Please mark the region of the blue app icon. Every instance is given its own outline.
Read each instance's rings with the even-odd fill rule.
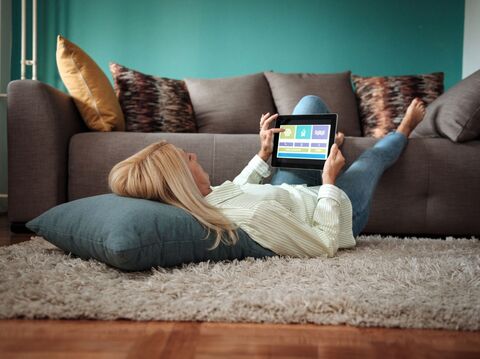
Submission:
[[[296,131],[296,139],[311,139],[312,130],[312,126],[310,125],[298,125]]]

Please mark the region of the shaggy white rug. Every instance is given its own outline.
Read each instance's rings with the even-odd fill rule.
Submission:
[[[193,264],[171,269],[158,268],[143,272],[125,273],[93,260],[87,261],[67,255],[40,237],[15,245],[0,248],[0,318],[69,318],[157,320],[292,323],[345,324],[357,326],[368,326],[480,330],[480,244],[478,239],[427,239],[372,236],[360,236],[356,249],[340,251],[333,259],[300,259],[276,257],[261,260],[249,259],[241,261]]]

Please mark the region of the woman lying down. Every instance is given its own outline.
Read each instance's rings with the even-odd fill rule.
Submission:
[[[267,163],[273,151],[273,134],[283,130],[278,128],[269,128],[278,115],[263,114],[260,120],[260,150],[237,177],[218,186],[212,188],[208,175],[197,161],[197,156],[163,141],[152,144],[130,157],[114,166],[109,175],[109,185],[112,191],[119,195],[160,201],[186,210],[208,229],[217,235],[213,249],[222,242],[234,246],[238,238],[236,230],[239,226],[257,243],[279,255],[298,257],[334,256],[338,249],[356,246],[355,238],[367,224],[371,202],[376,186],[383,172],[396,162],[406,145],[411,132],[422,120],[425,112],[423,103],[415,98],[409,106],[399,127],[381,139],[372,147],[364,151],[346,171],[340,173],[346,162],[340,150],[344,136],[340,131],[325,163],[323,172],[304,170],[277,170],[273,176],[270,184],[259,184],[271,173]],[[322,100],[315,96],[305,96],[296,106],[293,114],[311,114],[330,112]]]

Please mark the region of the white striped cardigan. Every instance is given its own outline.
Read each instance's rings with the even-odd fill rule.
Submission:
[[[264,178],[270,175],[269,165],[256,155],[233,181],[227,181],[218,186],[212,187],[212,192],[205,197],[208,202],[221,210],[224,215],[248,233],[251,238],[264,247],[269,249],[279,255],[298,257],[333,257],[338,249],[354,247],[356,243],[352,231],[352,207],[349,198],[340,188],[329,184],[313,187],[283,184],[279,186],[273,186],[269,184],[260,184]]]

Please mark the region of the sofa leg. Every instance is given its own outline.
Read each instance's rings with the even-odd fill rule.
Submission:
[[[14,222],[10,223],[10,231],[14,233],[35,233],[33,232],[25,226],[25,223],[19,222]]]

